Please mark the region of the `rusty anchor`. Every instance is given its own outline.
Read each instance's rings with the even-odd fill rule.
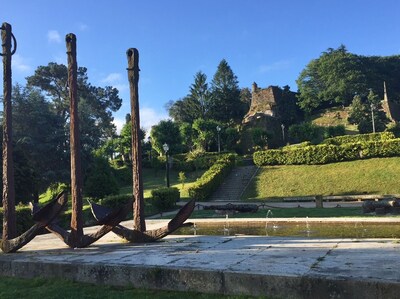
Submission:
[[[80,145],[78,109],[77,84],[77,71],[76,48],[76,36],[71,33],[66,35],[66,43],[68,59],[68,80],[70,103],[70,140],[71,162],[71,185],[72,211],[70,227],[71,231],[69,232],[55,223],[51,223],[45,227],[66,243],[70,248],[80,248],[88,246],[109,232],[127,216],[129,203],[125,206],[118,208],[110,213],[103,223],[102,227],[95,232],[87,235],[83,234],[83,219],[82,210],[83,206],[82,199],[82,177],[81,168]]]
[[[155,241],[166,236],[185,224],[185,221],[189,218],[195,207],[195,199],[190,201],[180,209],[176,216],[165,226],[158,229],[150,230],[146,230],[144,211],[143,182],[142,178],[141,147],[139,135],[140,124],[139,111],[138,83],[139,79],[139,52],[136,48],[131,48],[126,51],[128,62],[128,79],[130,87],[130,93],[132,132],[132,161],[133,183],[133,194],[134,228],[130,229],[121,225],[116,226],[111,230],[124,239],[132,243],[149,242]],[[108,208],[92,203],[92,212],[97,220],[101,222],[112,212]]]
[[[14,172],[13,163],[12,128],[11,118],[12,118],[11,92],[12,84],[11,62],[11,57],[16,51],[17,46],[15,37],[12,33],[12,29],[11,25],[7,23],[3,23],[1,27],[2,48],[3,64],[4,77],[3,90],[4,97],[3,102],[4,106],[3,115],[3,192],[2,196],[3,212],[3,227],[2,238],[0,247],[3,252],[8,253],[14,252],[21,248],[32,240],[41,230],[44,227],[53,221],[62,210],[67,202],[67,197],[66,193],[60,193],[57,197],[42,208],[37,207],[33,214],[33,219],[36,223],[32,227],[22,234],[17,237],[16,226],[15,199]],[[14,44],[14,49],[11,51],[11,39]]]

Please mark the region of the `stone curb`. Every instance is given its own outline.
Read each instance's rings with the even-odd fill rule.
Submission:
[[[369,280],[326,278],[319,277],[315,274],[302,276],[285,276],[265,275],[227,271],[218,271],[181,268],[134,266],[128,266],[108,264],[60,263],[26,261],[0,261],[0,275],[25,278],[35,278],[39,277],[51,279],[55,278],[102,285],[123,286],[146,289],[161,290],[183,291],[232,295],[267,296],[282,298],[361,298],[365,299],[386,298],[397,298],[400,291],[400,283]]]

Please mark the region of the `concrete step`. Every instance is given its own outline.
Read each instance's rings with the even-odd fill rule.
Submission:
[[[235,201],[240,200],[240,197],[243,193],[245,189],[249,184],[251,180],[256,172],[258,168],[254,165],[249,165],[245,166],[242,166],[234,168],[227,178],[224,181],[216,191],[210,198],[211,201]]]

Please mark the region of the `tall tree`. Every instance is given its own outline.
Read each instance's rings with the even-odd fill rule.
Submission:
[[[126,121],[127,121],[123,126],[120,133],[119,137],[114,141],[117,145],[117,149],[120,154],[125,162],[130,163],[132,160],[132,141],[131,143],[132,135],[132,128],[131,119],[130,117],[126,117]],[[139,135],[140,141],[143,147],[145,137],[146,135],[146,131],[142,128],[140,128]]]
[[[187,96],[174,102],[173,101],[167,104],[167,108],[169,115],[175,122],[182,123],[186,122],[191,124],[197,118],[201,116],[201,110],[198,102],[189,96]]]
[[[349,53],[344,45],[342,45],[336,49],[330,48],[321,54],[319,58],[312,60],[301,73],[296,82],[300,93],[299,98],[299,105],[304,111],[309,112],[322,108],[341,105],[348,106],[352,101],[354,94],[358,94],[362,95],[371,87],[381,99],[383,96],[383,82],[385,81],[388,88],[388,92],[389,96],[392,100],[400,102],[400,87],[397,80],[400,76],[400,55],[384,57],[376,56],[365,56]]]
[[[169,147],[169,154],[175,154],[180,152],[182,147],[181,144],[181,137],[178,124],[170,120],[162,120],[156,125],[152,126],[150,134],[152,142],[152,146],[154,150],[158,152],[160,155],[164,155],[163,144],[167,143]]]
[[[13,99],[14,111],[13,116],[15,144],[19,157],[23,157],[30,167],[32,175],[31,190],[25,190],[22,197],[21,192],[17,192],[17,199],[20,201],[38,200],[38,194],[43,191],[52,183],[68,179],[69,157],[65,150],[65,135],[63,119],[55,112],[51,104],[37,91],[30,88],[26,88],[16,85],[13,90]],[[15,162],[19,165],[20,162],[18,158]],[[25,194],[30,194],[29,198]]]
[[[205,151],[210,151],[212,147],[216,148],[217,142],[217,126],[221,126],[220,123],[212,119],[208,120],[202,119],[201,118],[195,120],[192,127],[194,132],[193,133],[194,137],[193,138],[194,143],[198,149]]]
[[[317,108],[341,105],[348,105],[351,101],[354,94],[359,93],[366,89],[366,81],[365,76],[362,70],[363,66],[361,61],[356,55],[349,53],[344,45],[342,45],[336,49],[330,48],[317,59],[312,60],[300,74],[299,78],[296,81],[300,92],[299,99],[299,104],[302,109],[310,113]]]
[[[171,118],[178,122],[184,122],[192,124],[196,118],[207,118],[209,101],[210,99],[210,92],[208,86],[207,80],[207,76],[200,71],[195,74],[194,79],[194,83],[192,83],[190,87],[189,94],[185,97],[174,102],[173,101],[167,104],[167,109]]]
[[[118,94],[118,90],[109,86],[105,87],[97,87],[92,85],[88,82],[87,69],[83,67],[79,67],[77,71],[77,79],[79,98],[80,129],[82,136],[82,147],[89,152],[98,147],[115,133],[115,127],[112,122],[113,118],[111,113],[116,111],[120,108],[122,101]],[[50,63],[46,66],[39,66],[36,70],[34,75],[27,77],[27,82],[28,86],[37,88],[45,93],[54,106],[57,114],[64,118],[66,127],[68,126],[69,114],[69,104],[67,78],[67,66],[55,63]]]
[[[247,111],[249,110],[251,104],[252,96],[251,92],[249,88],[245,87],[240,90],[240,99],[243,104],[244,109]]]
[[[195,118],[203,118],[205,119],[208,112],[208,103],[210,99],[210,92],[208,88],[207,77],[205,74],[200,71],[195,74],[195,78],[194,82],[190,87],[190,92],[189,96],[192,100],[196,102],[198,107],[198,116]]]
[[[225,59],[223,59],[219,64],[211,84],[211,96],[209,108],[210,117],[218,121],[226,123],[231,122],[240,122],[247,111],[245,111],[245,107],[240,99],[240,90],[238,86],[238,79]]]
[[[367,97],[363,99],[360,95],[354,96],[351,107],[348,120],[352,124],[356,124],[358,129],[360,133],[368,133],[373,132],[373,127],[375,127],[375,131],[378,132],[384,131],[389,120],[388,120],[384,111],[383,111],[380,98],[371,89]]]

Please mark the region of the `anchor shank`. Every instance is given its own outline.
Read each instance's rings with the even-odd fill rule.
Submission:
[[[128,68],[128,77],[130,88],[131,118],[132,140],[132,162],[133,184],[133,193],[134,201],[133,205],[134,223],[134,228],[142,232],[146,231],[144,211],[143,183],[142,176],[142,153],[140,139],[139,135],[140,131],[139,104],[138,88],[139,74],[139,54],[138,49],[132,48],[127,50]]]
[[[7,23],[3,23],[1,32],[2,44],[3,68],[3,97],[3,154],[3,192],[2,196],[3,204],[3,231],[2,236],[3,240],[11,239],[16,236],[15,192],[14,181],[13,156],[12,135],[12,113],[11,100],[12,84],[11,61],[11,40],[12,30],[11,25]]]
[[[78,108],[77,85],[77,71],[76,48],[76,36],[71,33],[66,35],[66,42],[68,61],[68,80],[70,103],[70,138],[71,172],[71,189],[72,205],[71,228],[71,232],[72,242],[79,242],[83,235],[83,222],[82,209],[83,205],[82,200],[82,183],[80,147],[79,125]]]

